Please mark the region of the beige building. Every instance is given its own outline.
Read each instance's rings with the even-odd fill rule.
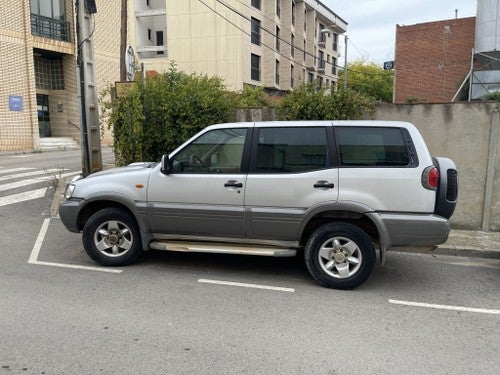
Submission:
[[[262,86],[271,91],[286,91],[303,81],[313,81],[323,86],[336,88],[339,34],[346,32],[347,23],[319,1],[313,0],[128,0],[128,43],[133,47],[138,61],[144,63],[146,70],[166,71],[174,60],[179,70],[222,77],[229,89],[241,90],[244,85]],[[80,122],[77,77],[77,50],[75,31],[75,0],[17,0],[13,1],[0,1],[0,70],[0,150],[36,150],[51,137],[65,137],[80,142]],[[95,87],[98,93],[119,79],[120,23],[120,0],[95,0],[97,12],[89,17],[94,30],[92,37],[94,45]],[[111,132],[105,131],[102,141],[107,144],[112,141]]]
[[[74,0],[17,0],[0,2],[0,67],[0,144],[0,151],[11,150],[38,150],[44,139],[52,137],[64,137],[78,141],[80,137],[79,101],[78,103]],[[91,23],[96,26],[93,37],[95,47],[96,85],[98,91],[119,78],[119,35],[120,13],[112,1],[97,1],[98,13],[92,15]],[[104,140],[110,139],[108,131]]]
[[[314,81],[323,86],[336,88],[338,57],[338,36],[346,31],[347,23],[319,1],[313,0],[129,0],[129,41],[147,70],[165,71],[173,60],[181,71],[220,76],[231,90],[241,90],[245,84],[260,86],[279,91],[289,90],[302,81]]]

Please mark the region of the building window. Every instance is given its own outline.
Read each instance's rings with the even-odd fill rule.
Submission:
[[[338,34],[334,33],[333,32],[333,37],[332,48],[335,52],[336,51],[338,50]]]
[[[66,22],[66,17],[65,0],[30,0],[31,20],[31,34],[39,36],[64,41],[70,41],[70,26],[69,22]]]
[[[261,0],[252,0],[251,3],[252,6],[260,10],[261,8]]]
[[[311,83],[314,81],[314,74],[312,73],[308,73],[308,82]]]
[[[281,0],[276,0],[276,14],[278,18],[280,18],[281,8]]]
[[[318,52],[318,68],[323,70],[325,69],[324,52],[320,50]]]
[[[261,40],[260,29],[261,21],[252,17],[251,20],[251,43],[254,44],[259,45],[261,44]]]
[[[280,30],[279,26],[276,26],[276,51],[280,51]]]
[[[295,2],[296,1],[292,0],[291,5],[291,13],[292,21],[292,25],[295,25]]]
[[[304,30],[306,33],[307,29],[307,11],[305,8],[304,13]]]
[[[316,16],[315,19],[314,28],[315,34],[315,38],[317,38],[317,34],[318,28],[316,27],[318,23],[317,18]]]
[[[43,90],[64,90],[65,88],[64,81],[63,58],[54,58],[50,59],[42,57],[35,56],[34,58],[35,78],[36,88]]]
[[[318,91],[321,90],[321,89],[323,85],[323,79],[322,77],[318,77],[317,80],[317,89]]]
[[[279,60],[276,60],[275,63],[275,81],[276,85],[279,85],[280,81],[280,64]]]
[[[152,31],[149,27],[147,30],[148,37],[148,41],[149,39],[151,42],[152,38]]]
[[[294,86],[294,66],[292,65],[290,65],[290,85],[292,89]]]
[[[149,7],[152,5],[150,4],[151,2],[151,0],[146,0],[146,5]]]
[[[303,57],[305,63],[306,57],[306,40],[304,40],[303,45]]]
[[[257,55],[253,54],[251,54],[251,79],[255,81],[260,81],[261,79],[261,57]]]
[[[324,25],[320,23],[319,26],[319,42],[322,43],[326,43],[326,33],[321,31],[325,29]]]
[[[163,31],[156,31],[156,46],[163,46],[164,44]],[[164,53],[164,51],[157,51],[156,54],[159,55],[163,55]]]
[[[332,75],[337,75],[337,59],[333,57],[332,58]]]
[[[295,38],[293,32],[291,35],[291,57],[294,57],[294,48]]]

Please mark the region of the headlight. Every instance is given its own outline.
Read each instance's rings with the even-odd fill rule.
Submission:
[[[71,198],[72,195],[74,191],[75,187],[75,185],[73,184],[68,184],[66,187],[64,194],[64,197],[67,199]]]

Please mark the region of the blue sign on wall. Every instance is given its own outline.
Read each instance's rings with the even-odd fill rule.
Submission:
[[[12,111],[23,111],[23,98],[22,96],[18,96],[10,95],[9,98],[9,110]]]
[[[383,66],[384,70],[390,70],[394,69],[395,65],[395,62],[393,61],[386,61]]]

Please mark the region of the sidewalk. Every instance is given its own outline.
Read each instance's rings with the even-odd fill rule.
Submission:
[[[488,232],[469,230],[452,230],[447,241],[443,244],[437,246],[437,248],[430,250],[426,248],[408,247],[394,248],[395,251],[410,252],[414,252],[428,254],[459,256],[481,258],[496,259],[500,259],[500,232]]]

